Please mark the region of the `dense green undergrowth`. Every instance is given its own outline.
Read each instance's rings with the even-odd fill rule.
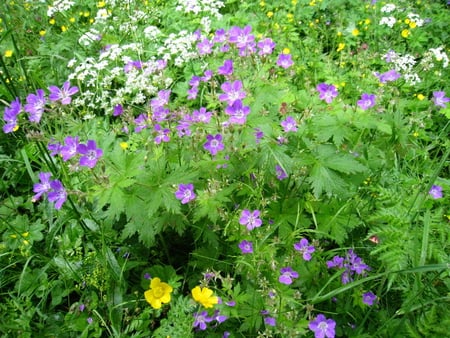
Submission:
[[[4,108],[0,147],[0,264],[0,333],[13,337],[444,337],[449,327],[449,261],[450,117],[448,4],[444,1],[259,1],[89,1],[20,1],[0,3],[0,102]]]

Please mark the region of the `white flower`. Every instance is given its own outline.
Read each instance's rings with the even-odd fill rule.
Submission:
[[[389,13],[395,10],[396,8],[397,7],[393,4],[387,4],[383,6],[380,10],[385,13]]]
[[[429,50],[434,56],[436,60],[440,62],[442,61],[442,67],[445,68],[447,67],[449,63],[449,59],[447,55],[443,49],[445,48],[441,46],[437,48],[430,48]]]
[[[395,25],[396,21],[397,21],[395,17],[389,16],[391,17],[382,17],[379,24],[382,25],[386,25],[391,28]]]
[[[54,16],[55,13],[62,12],[69,10],[75,3],[74,1],[64,0],[55,0],[53,3],[53,5],[48,7],[47,14],[48,17],[50,17]]]
[[[409,13],[407,16],[409,20],[413,22],[419,27],[420,27],[424,25],[424,20],[420,18],[420,16],[416,14],[412,13]]]

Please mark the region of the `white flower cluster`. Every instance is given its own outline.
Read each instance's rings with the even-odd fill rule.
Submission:
[[[407,16],[410,21],[413,22],[419,27],[423,26],[425,22],[423,19],[422,20],[418,14],[410,13]]]
[[[425,70],[433,69],[435,65],[433,61],[442,62],[442,68],[447,68],[449,64],[449,58],[447,54],[445,53],[444,48],[445,47],[441,46],[437,48],[430,48],[426,53],[425,51],[424,56],[420,63]],[[433,59],[434,56],[434,61]]]
[[[396,5],[394,4],[387,4],[383,6],[380,10],[381,12],[385,13],[389,13],[393,12],[396,8]]]
[[[155,26],[147,26],[143,31],[145,38],[150,41],[155,41],[157,38],[161,33],[161,31]]]
[[[81,45],[88,46],[94,42],[94,41],[98,41],[101,40],[101,36],[98,30],[91,28],[88,32],[84,33],[79,39],[78,41]]]
[[[173,58],[171,56],[175,56],[174,62],[176,66],[180,66],[185,63],[197,57],[198,53],[195,44],[197,42],[197,38],[195,34],[189,33],[185,30],[181,30],[178,34],[171,33],[165,41],[163,46],[158,49],[158,54],[161,55],[163,59],[167,61]]]
[[[222,19],[222,15],[219,13],[219,9],[224,6],[223,1],[215,0],[179,0],[176,9],[178,12],[183,10],[186,14],[191,12],[195,14],[199,14],[200,12],[205,13],[209,13],[218,19]]]
[[[74,1],[66,0],[55,0],[52,5],[48,7],[47,14],[48,17],[52,17],[55,13],[62,12],[69,10],[75,3]]]
[[[401,55],[392,50],[390,50],[385,54],[384,58],[386,62],[393,64],[395,70],[401,73],[407,84],[414,85],[421,82],[420,78],[413,70],[413,69],[417,62],[413,56],[409,54]]]
[[[398,20],[394,17],[390,16],[388,17],[382,17],[380,20],[379,24],[382,25],[386,25],[391,28],[394,26],[397,21]]]

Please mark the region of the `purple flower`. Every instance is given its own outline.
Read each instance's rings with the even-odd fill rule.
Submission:
[[[361,109],[366,110],[373,107],[375,104],[376,95],[372,94],[363,93],[360,100],[356,101],[358,105]]]
[[[158,92],[157,97],[152,99],[150,103],[151,108],[154,109],[165,106],[167,104],[168,104],[171,91],[170,89],[166,90],[162,90]]]
[[[231,59],[227,59],[226,61],[225,59],[223,66],[220,66],[218,69],[218,74],[222,75],[226,75],[228,76],[232,74],[233,72],[233,62]]]
[[[79,162],[80,166],[86,166],[90,168],[94,168],[98,160],[103,154],[103,153],[102,149],[98,148],[97,149],[96,142],[93,140],[88,140],[86,145],[84,144],[79,144],[77,148],[77,152],[82,155],[80,158]]]
[[[178,125],[176,126],[177,132],[178,137],[189,136],[193,133],[192,132],[190,129],[191,123],[192,125],[192,120],[191,116],[187,115],[185,115],[181,121],[179,121]]]
[[[79,140],[78,136],[73,137],[69,136],[65,138],[64,142],[64,146],[61,146],[60,150],[60,154],[61,154],[64,161],[66,161],[73,157],[77,154],[77,148],[79,144]]]
[[[393,69],[381,74],[377,73],[373,73],[380,79],[378,80],[382,83],[384,83],[397,80],[399,77],[400,79],[401,74],[399,73],[394,69]]]
[[[24,107],[24,110],[30,114],[29,119],[32,122],[36,122],[37,124],[40,120],[44,111],[45,106],[46,104],[46,100],[45,96],[44,91],[43,89],[37,89],[36,94],[29,94],[26,99],[27,102]]]
[[[192,117],[194,122],[199,122],[207,124],[210,122],[212,115],[212,113],[207,111],[206,108],[202,107],[198,110],[194,110]]]
[[[39,175],[40,183],[38,183],[34,184],[33,188],[33,192],[37,193],[32,197],[32,201],[34,202],[38,200],[44,193],[48,193],[51,189],[50,182],[51,173],[47,172],[40,172]]]
[[[441,91],[434,91],[433,93],[433,97],[432,101],[433,101],[435,105],[444,108],[446,108],[446,103],[449,102],[450,102],[450,98],[446,97],[445,96],[445,92]]]
[[[286,132],[296,132],[297,130],[297,123],[293,117],[291,116],[287,116],[286,119],[281,122],[281,126],[283,127],[285,133]]]
[[[264,40],[260,41],[257,44],[258,49],[259,47],[259,55],[267,55],[272,54],[273,50],[274,49],[276,45],[273,41],[273,40],[269,38],[265,38]]]
[[[213,40],[216,43],[222,43],[226,42],[227,38],[226,32],[225,29],[219,29],[217,30],[216,31]]]
[[[204,149],[208,150],[211,154],[211,155],[215,156],[218,152],[224,149],[224,145],[222,142],[222,136],[223,135],[219,134],[214,135],[208,134],[206,137],[207,141],[204,145]]]
[[[328,84],[324,83],[320,83],[316,88],[319,93],[319,98],[323,100],[327,103],[331,103],[334,98],[338,95],[338,93],[335,86],[333,85]]]
[[[198,94],[198,88],[197,86],[193,86],[187,91],[188,97],[187,95],[187,99],[192,100],[196,98]]]
[[[303,257],[304,260],[307,261],[311,260],[312,256],[310,255],[315,251],[315,247],[314,246],[310,246],[308,241],[306,238],[302,238],[299,242],[294,244],[294,249],[302,253]]]
[[[275,168],[277,177],[278,180],[282,180],[288,177],[286,173],[281,166],[277,165],[276,166]]]
[[[335,329],[336,323],[334,320],[330,319],[326,319],[326,318],[323,314],[319,314],[314,320],[309,323],[309,329],[314,332],[315,336],[315,338],[334,338],[335,336]]]
[[[211,70],[206,70],[203,77],[201,77],[201,81],[206,82],[207,82],[211,79],[213,75],[213,71]]]
[[[240,242],[239,245],[238,245],[242,252],[242,254],[249,254],[253,253],[253,247],[252,242],[244,240]]]
[[[71,103],[71,96],[77,93],[79,90],[77,86],[70,87],[70,82],[66,81],[61,89],[55,86],[52,86],[48,87],[48,88],[50,92],[49,97],[50,101],[60,101],[62,105],[67,105]]]
[[[142,69],[143,64],[142,61],[136,60],[138,61],[131,61],[127,62],[127,63],[124,67],[124,69],[123,69],[125,73],[128,73],[134,69],[138,69],[138,70]]]
[[[167,120],[168,116],[169,116],[170,110],[166,108],[162,107],[158,107],[152,110],[152,120],[156,121],[157,122],[161,122]]]
[[[196,195],[194,192],[194,187],[192,183],[188,184],[179,184],[178,189],[175,193],[175,197],[179,200],[181,200],[181,204],[185,204],[194,199],[195,199]]]
[[[147,271],[144,275],[144,279],[149,280],[151,279],[151,276]]]
[[[88,317],[87,320],[88,324],[92,324],[93,320],[93,318],[92,317]]]
[[[281,67],[286,69],[292,66],[293,64],[292,58],[291,54],[285,54],[283,53],[278,56],[277,62],[276,64]]]
[[[215,45],[206,38],[197,44],[197,47],[199,55],[204,55],[211,54],[212,52],[212,47]]]
[[[215,310],[215,311],[212,317],[213,319],[214,320],[218,322],[219,324],[222,323],[228,319],[228,317],[224,315],[222,315],[220,314],[220,310]]]
[[[264,319],[264,323],[267,325],[275,327],[276,325],[276,319],[272,317],[265,317]]]
[[[193,87],[198,87],[200,85],[201,79],[199,76],[195,76],[194,74],[189,82],[189,85]]]
[[[251,34],[252,28],[249,24],[243,28],[237,27],[238,26],[233,26],[228,32],[229,37],[228,40],[230,43],[235,44],[237,48],[244,48],[249,44],[253,42],[255,38],[253,34]]]
[[[166,128],[163,129],[159,124],[155,124],[154,127],[154,129],[156,133],[156,135],[154,139],[155,144],[159,144],[162,142],[169,142],[170,140],[170,135],[169,137],[170,131],[170,130]]]
[[[345,267],[349,270],[355,272],[360,275],[365,273],[365,270],[370,270],[370,267],[363,262],[362,258],[358,257],[351,248],[347,253],[346,260],[346,264],[344,261],[344,267]]]
[[[433,185],[429,191],[429,194],[435,199],[439,199],[443,197],[442,187],[437,185]]]
[[[292,284],[294,278],[298,278],[299,276],[299,274],[290,267],[286,267],[280,269],[281,274],[279,278],[279,282],[284,284],[288,285]]]
[[[49,143],[47,147],[48,150],[50,150],[50,154],[51,156],[55,156],[60,154],[60,149],[61,151],[62,146],[61,144],[56,142],[57,143]]]
[[[47,197],[49,201],[54,203],[54,205],[55,209],[59,210],[62,206],[62,204],[66,201],[67,197],[67,193],[62,184],[59,180],[54,180],[50,182],[50,186],[52,190],[48,193],[48,197]]]
[[[231,333],[227,331],[226,330],[223,334],[222,338],[228,338],[231,334]]]
[[[208,315],[207,311],[202,311],[204,312],[194,314],[195,322],[194,320],[193,327],[196,328],[197,328],[201,330],[206,330],[207,327],[207,323],[211,322],[213,319],[212,317],[208,317]]]
[[[243,88],[242,82],[238,80],[237,80],[232,83],[228,82],[228,81],[222,84],[221,87],[224,93],[219,95],[219,100],[221,101],[225,101],[230,105],[232,105],[236,100],[240,100],[245,99],[246,95],[245,91],[242,91],[242,86]]]
[[[245,225],[249,231],[253,229],[262,225],[262,221],[259,217],[260,215],[260,211],[258,210],[251,211],[247,209],[244,209],[241,213],[241,218],[240,216],[239,222],[241,225]]]
[[[11,102],[10,107],[5,107],[4,114],[3,118],[6,123],[3,127],[3,132],[8,133],[18,130],[18,124],[17,117],[21,111],[22,110],[22,106],[20,101],[18,97],[13,101]]]
[[[234,307],[236,305],[236,301],[229,301],[225,303],[226,305],[230,307]]]
[[[258,128],[254,128],[255,132],[254,134],[256,139],[256,143],[259,143],[262,138],[264,137],[264,132],[260,129]]]
[[[79,307],[79,311],[82,312],[85,310],[85,304],[80,304]]]
[[[134,122],[136,125],[135,130],[133,130],[137,133],[141,132],[143,129],[147,128],[148,115],[146,114],[140,114],[136,119],[135,117]]]
[[[113,116],[118,116],[122,114],[123,112],[123,106],[120,104],[116,104],[118,105],[114,106],[113,112]]]
[[[332,268],[334,267],[343,268],[343,266],[344,258],[336,255],[337,256],[334,256],[332,260],[326,262],[327,266],[327,268]]]
[[[370,291],[365,293],[362,296],[363,303],[365,303],[367,305],[372,306],[376,300],[377,298],[377,296],[371,292]]]
[[[246,106],[243,106],[242,101],[240,100],[236,100],[233,104],[226,107],[225,110],[225,114],[230,115],[229,122],[229,123],[234,124],[241,124],[239,125],[245,124],[246,120],[246,116],[250,113],[250,107]]]

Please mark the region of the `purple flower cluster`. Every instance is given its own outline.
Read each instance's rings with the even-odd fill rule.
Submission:
[[[16,131],[19,127],[18,120],[19,114],[23,111],[27,112],[29,121],[35,123],[39,123],[44,112],[47,100],[43,89],[37,89],[35,94],[32,93],[27,96],[26,103],[22,108],[22,103],[18,97],[10,103],[9,107],[5,107],[3,119],[5,122],[3,129],[4,133],[10,133]],[[65,82],[62,88],[59,88],[55,86],[51,86],[48,88],[50,92],[48,99],[54,102],[59,102],[63,105],[67,105],[71,103],[71,96],[78,92],[78,87],[71,87],[69,82]]]
[[[366,271],[370,270],[369,266],[363,262],[362,258],[357,256],[351,248],[347,253],[345,258],[338,256],[334,256],[332,260],[326,262],[328,268],[335,268],[333,267],[342,268],[346,268],[341,277],[342,284],[347,284],[353,280],[352,277],[355,273],[358,275],[365,275]]]
[[[195,313],[194,315],[194,319],[193,328],[196,328],[203,331],[207,329],[208,325],[206,324],[213,322],[214,320],[217,324],[217,325],[222,323],[228,319],[228,317],[220,313],[220,310],[215,310],[212,316],[209,316],[208,312],[207,311],[203,311],[199,313]]]
[[[85,166],[91,169],[95,167],[98,161],[103,155],[103,151],[101,148],[97,148],[96,142],[93,140],[88,140],[86,144],[79,143],[79,136],[71,137],[73,136],[67,136],[64,141],[64,144],[54,143],[49,144],[48,148],[51,152],[52,157],[53,156],[60,154],[65,162],[77,155],[80,155],[79,162],[79,166]]]
[[[58,180],[50,180],[52,174],[48,172],[40,172],[39,175],[40,183],[34,184],[33,190],[35,194],[32,198],[33,202],[37,201],[43,194],[47,194],[47,199],[54,204],[55,209],[59,210],[67,198],[67,193],[61,182]]]

